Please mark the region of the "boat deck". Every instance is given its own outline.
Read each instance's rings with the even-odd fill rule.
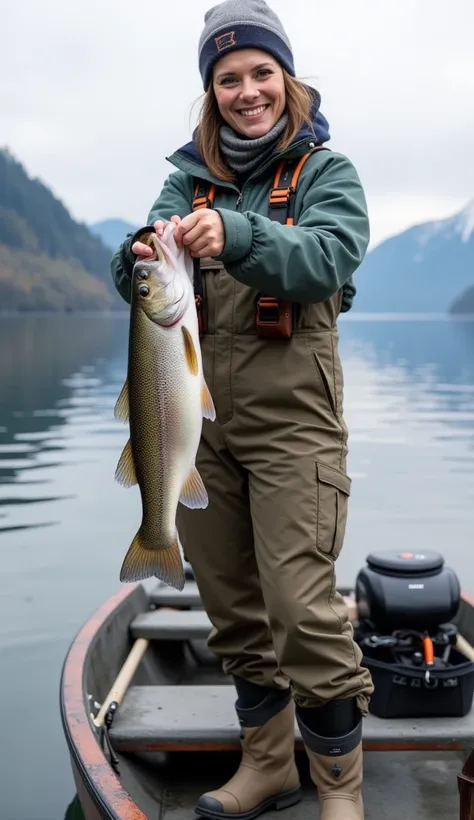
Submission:
[[[364,771],[364,795],[366,820],[393,820],[423,818],[431,820],[455,820],[459,815],[456,775],[459,770],[459,761],[454,754],[437,753],[429,761],[421,753],[407,752],[385,755],[369,752],[365,754]],[[238,762],[238,755],[203,754],[198,756],[194,755],[173,755],[165,773],[165,784],[162,794],[160,820],[182,820],[195,818],[194,807],[197,798],[203,789],[218,788],[233,772]],[[303,801],[285,812],[269,811],[262,816],[268,820],[319,820],[319,809],[314,788],[308,779],[303,755],[298,755],[298,761],[302,767]]]
[[[132,681],[116,713],[109,732],[112,745],[119,758],[120,780],[142,807],[146,817],[154,816],[158,806],[160,820],[182,820],[195,817],[194,806],[201,792],[220,787],[234,772],[240,757],[239,727],[234,710],[235,689],[205,645],[212,625],[203,610],[195,583],[190,581],[181,594],[160,585],[148,592],[150,610],[135,612],[128,622],[130,638],[149,640],[150,651],[143,661],[143,675]],[[457,719],[383,720],[370,714],[364,721],[364,796],[367,820],[399,820],[406,817],[445,820],[459,818],[459,798],[456,780],[466,754],[474,742],[474,708],[465,718]],[[297,758],[302,777],[303,801],[285,813],[289,820],[317,820],[319,812],[315,789],[309,778],[308,765],[298,728],[295,723]],[[177,678],[163,663],[182,651],[184,645],[196,661],[174,667],[181,670]],[[283,820],[282,812],[270,811],[264,815],[269,820]],[[156,678],[154,672],[157,659],[161,659],[162,678]]]

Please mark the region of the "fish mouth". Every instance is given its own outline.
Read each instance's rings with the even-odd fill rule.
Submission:
[[[154,231],[150,236],[150,240],[152,244],[152,248],[155,252],[155,257],[157,261],[168,262],[174,269],[175,265],[175,261],[172,254],[163,242],[162,243]]]

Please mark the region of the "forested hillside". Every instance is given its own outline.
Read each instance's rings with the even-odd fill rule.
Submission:
[[[29,177],[24,168],[6,148],[0,151],[0,310],[98,310],[123,308],[124,304],[115,293],[110,274],[110,250],[85,224],[74,221],[66,208],[40,180]]]

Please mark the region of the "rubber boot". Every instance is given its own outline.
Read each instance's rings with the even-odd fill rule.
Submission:
[[[357,724],[347,733],[337,737],[329,737],[315,733],[304,723],[304,710],[297,709],[296,716],[309,761],[311,778],[317,789],[320,803],[320,820],[364,820],[364,809],[362,793],[363,771],[362,736],[362,720],[359,716]]]
[[[294,754],[294,737],[295,717],[294,704],[290,692],[264,689],[264,700],[260,700],[263,689],[252,684],[258,694],[260,702],[255,706],[247,708],[242,707],[243,697],[238,699],[235,706],[241,729],[240,735],[242,752],[240,765],[233,777],[218,790],[207,792],[200,797],[195,808],[197,815],[216,819],[251,820],[271,808],[281,809],[292,806],[301,800],[301,787]],[[243,687],[236,682],[238,694]],[[247,694],[249,685],[246,681],[245,687]]]

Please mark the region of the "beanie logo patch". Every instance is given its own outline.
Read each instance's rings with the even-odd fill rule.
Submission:
[[[215,38],[215,41],[218,52],[220,52],[237,44],[235,37],[235,31],[231,31],[223,34]]]

